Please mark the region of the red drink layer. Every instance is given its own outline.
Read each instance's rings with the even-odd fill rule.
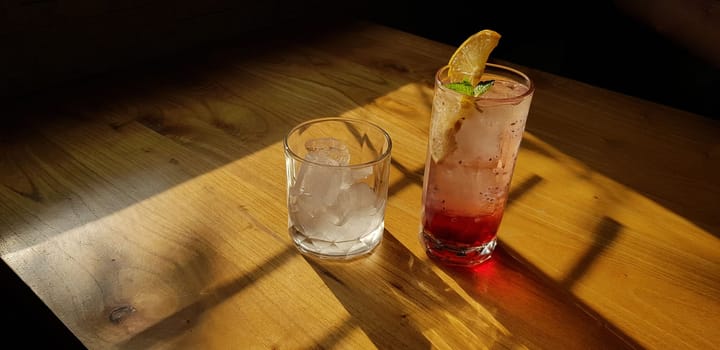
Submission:
[[[424,207],[422,238],[430,257],[451,265],[461,265],[466,266],[478,264],[488,259],[495,246],[497,233],[503,214],[503,207],[501,206],[494,212],[488,215],[468,216],[454,215],[443,210],[433,208],[426,203]]]
[[[502,218],[502,209],[490,215],[476,216],[472,217],[464,216],[455,216],[426,206],[423,225],[423,231],[427,234],[431,235],[435,240],[440,240],[445,244],[457,247],[477,247],[488,243],[495,238]]]

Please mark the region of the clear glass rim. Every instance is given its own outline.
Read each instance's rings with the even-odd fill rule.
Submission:
[[[532,95],[535,89],[533,80],[528,77],[525,73],[511,67],[499,64],[490,63],[486,63],[486,67],[491,67],[495,69],[503,70],[522,77],[527,83],[528,90],[522,94],[515,96],[503,98],[491,98],[480,96],[474,98],[475,100],[492,101],[507,103],[520,101]],[[439,88],[448,93],[462,95],[462,94],[446,87],[442,84],[441,77],[442,74],[449,69],[448,65],[442,67],[436,72],[435,79],[435,83]]]
[[[373,122],[357,118],[343,117],[322,117],[308,120],[297,125],[290,130],[283,139],[283,143],[285,154],[298,161],[312,164],[324,167],[351,168],[359,168],[371,166],[384,161],[390,156],[392,148],[392,140],[387,132],[380,126]],[[387,148],[373,160],[361,163],[351,164],[345,166],[337,165],[331,165],[315,162],[307,159],[299,155],[293,151],[288,143],[288,140],[290,136],[300,129],[310,125],[329,121],[366,125],[378,131],[383,137],[387,144]]]

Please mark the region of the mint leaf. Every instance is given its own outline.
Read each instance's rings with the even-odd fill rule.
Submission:
[[[449,83],[444,86],[448,88],[459,93],[471,96],[473,95],[473,87],[471,83],[469,81],[465,80],[465,81],[458,83]]]
[[[494,84],[494,80],[480,81],[474,88],[468,80],[465,80],[461,82],[451,83],[445,84],[445,87],[462,94],[470,96],[477,97],[488,91]]]
[[[495,80],[489,80],[485,81],[480,81],[475,87],[472,91],[472,96],[477,97],[483,94],[489,90],[494,84]]]

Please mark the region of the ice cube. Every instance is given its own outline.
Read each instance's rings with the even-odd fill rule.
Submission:
[[[313,205],[331,206],[336,202],[340,190],[347,188],[354,182],[349,168],[343,168],[349,163],[350,154],[346,145],[339,140],[332,138],[319,138],[308,140],[305,145],[308,151],[306,158],[314,163],[302,163],[295,184],[291,190],[292,194],[297,195],[312,196]]]
[[[339,202],[345,209],[355,211],[362,210],[370,208],[374,209],[376,196],[375,192],[365,183],[360,182],[352,185],[346,190],[340,193]]]
[[[373,168],[368,166],[369,167],[356,168],[350,169],[351,180],[353,183],[367,178],[368,177],[373,174]]]
[[[347,146],[341,141],[331,137],[325,138],[317,138],[306,141],[305,146],[308,153],[305,159],[321,164],[337,166],[345,166],[349,164],[350,158],[350,154]]]
[[[349,180],[347,175],[349,170],[345,168],[319,168],[323,170],[315,172],[312,182],[313,185],[311,189],[314,194],[321,197],[324,205],[329,206],[333,205],[337,202],[338,198],[343,190],[351,186],[352,183]]]
[[[456,134],[455,139],[457,143],[460,154],[475,155],[479,160],[491,162],[497,159],[501,156],[501,141],[505,126],[501,119],[478,115],[466,120]]]
[[[333,242],[340,244],[349,244],[347,250],[355,244],[351,242],[345,243],[340,242],[353,241],[370,232],[382,222],[382,213],[379,209],[375,194],[368,184],[359,181],[365,179],[372,174],[373,169],[369,167],[361,168],[349,168],[341,165],[348,165],[350,156],[346,146],[336,139],[326,138],[307,141],[306,146],[308,153],[307,158],[315,163],[301,163],[295,183],[290,190],[290,214],[292,223],[301,226],[305,235],[312,239]]]
[[[366,183],[355,183],[347,189],[342,191],[341,192],[338,198],[337,207],[340,217],[345,221],[352,216],[372,216],[377,210],[375,205],[376,195],[372,189]]]
[[[297,198],[297,210],[291,210],[291,216],[294,223],[302,226],[306,235],[313,239],[328,241],[337,243],[357,240],[377,227],[382,220],[382,211],[377,206],[376,195],[366,183],[357,183],[344,190],[341,190],[335,203],[329,206],[318,206],[312,200],[312,196],[301,196]]]
[[[379,205],[385,203],[378,203],[376,194],[366,183],[356,183],[346,190],[342,191],[338,199],[337,207],[339,216],[342,220],[343,231],[352,232],[356,238],[372,230],[381,221],[382,212]]]

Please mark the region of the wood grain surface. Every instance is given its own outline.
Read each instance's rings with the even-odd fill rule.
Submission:
[[[309,348],[512,349],[708,349],[720,341],[720,126],[716,121],[524,67],[537,86],[511,190],[511,198],[500,231],[500,244],[494,259],[472,270],[444,268],[427,259],[418,240],[420,199],[434,72],[446,62],[455,48],[371,23],[355,24],[229,43],[171,64],[132,70],[16,105],[0,137],[0,251],[1,257],[88,349],[305,349]],[[342,263],[305,258],[294,248],[288,234],[282,137],[293,125],[324,115],[366,118],[383,126],[393,139],[393,160],[384,240],[375,252],[366,258]]]

